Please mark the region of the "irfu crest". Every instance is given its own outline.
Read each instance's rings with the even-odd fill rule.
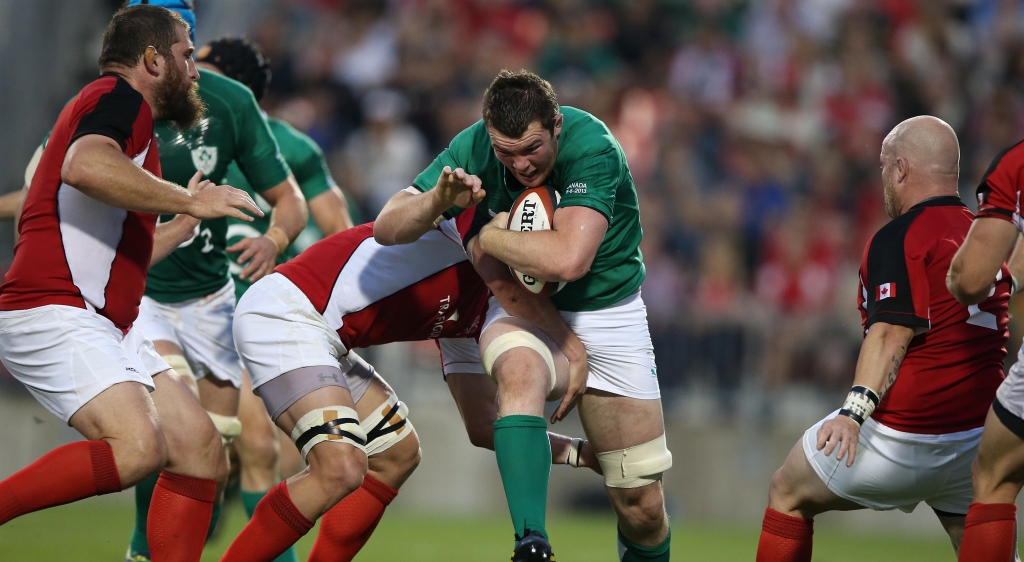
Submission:
[[[201,170],[207,176],[213,172],[217,164],[217,146],[201,146],[191,150],[192,162],[197,170]]]

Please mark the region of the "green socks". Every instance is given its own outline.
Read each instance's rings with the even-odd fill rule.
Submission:
[[[143,554],[148,556],[149,550],[146,534],[147,530],[148,513],[153,492],[159,477],[159,472],[139,482],[135,487],[135,500],[136,510],[135,525],[130,542],[129,553],[133,556]]]
[[[259,502],[267,493],[267,491],[259,492],[252,492],[241,489],[239,494],[244,508],[249,518],[251,518]],[[273,560],[273,562],[298,562],[296,551],[293,544],[283,553]]]
[[[516,535],[523,537],[525,529],[538,532],[546,538],[546,506],[549,476],[552,461],[546,421],[542,417],[523,415],[509,415],[501,418],[494,423],[494,442],[496,458]]]
[[[618,546],[620,562],[647,562],[651,561],[660,562],[669,562],[670,556],[671,528],[664,542],[657,546],[651,547],[646,547],[633,543],[626,538],[619,528],[618,533]]]

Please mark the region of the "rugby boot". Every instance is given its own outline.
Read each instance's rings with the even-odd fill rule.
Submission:
[[[540,533],[532,531],[528,529],[524,529],[524,535],[521,539],[517,534],[516,536],[517,544],[511,558],[511,562],[555,562],[555,558],[550,543]]]

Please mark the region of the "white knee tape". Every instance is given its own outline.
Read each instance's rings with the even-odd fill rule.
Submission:
[[[667,447],[665,434],[649,442],[622,450],[596,453],[603,472],[606,486],[614,488],[636,488],[656,482],[672,465],[672,456]]]
[[[226,416],[207,411],[208,414],[222,438],[222,444],[225,446],[231,443],[233,439],[239,436],[242,430],[242,424],[237,416]]]
[[[553,356],[550,349],[542,340],[532,333],[521,330],[516,330],[496,337],[484,350],[482,356],[482,362],[486,372],[494,379],[492,369],[496,360],[501,354],[518,347],[524,347],[534,350],[543,358],[549,369],[550,383],[550,390],[554,389],[556,382],[556,370]]]
[[[322,442],[336,442],[350,444],[365,452],[366,435],[359,423],[358,416],[354,409],[343,406],[333,406],[311,410],[300,419],[291,433],[291,438],[296,444],[305,460],[310,450],[316,445]]]
[[[365,449],[367,456],[378,454],[390,448],[412,433],[412,425],[408,421],[409,408],[402,402],[398,401],[397,397],[393,394],[362,421],[361,426],[365,433],[367,442]]]
[[[177,354],[171,355],[164,355],[160,357],[181,377],[188,377],[195,380],[194,374],[187,360],[183,355]]]

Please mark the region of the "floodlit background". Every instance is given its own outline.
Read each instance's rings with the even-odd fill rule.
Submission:
[[[356,201],[364,220],[372,220],[389,196],[407,186],[456,133],[479,119],[482,91],[500,68],[530,68],[552,82],[562,103],[587,110],[606,122],[624,147],[641,199],[647,279],[644,286],[675,467],[665,477],[668,507],[680,537],[677,560],[751,560],[770,476],[803,430],[839,405],[851,382],[861,335],[856,303],[857,269],[866,240],[885,222],[878,165],[881,140],[894,124],[916,114],[933,114],[951,123],[961,139],[961,197],[973,208],[975,186],[994,155],[1024,136],[1024,0],[196,0],[198,46],[223,35],[245,35],[259,43],[272,62],[273,78],[263,106],[313,137],[325,151],[336,182]],[[66,101],[95,74],[102,31],[119,2],[111,0],[0,0],[0,192],[19,189],[25,164]],[[492,454],[472,449],[440,375],[435,346],[428,343],[369,350],[367,355],[409,404],[424,444],[424,460],[381,525],[390,546],[400,545],[425,514],[466,522],[491,520],[498,538],[512,535]],[[10,474],[50,448],[74,437],[5,374],[0,377],[0,477]],[[861,531],[898,533],[914,547],[893,559],[953,559],[934,517],[925,506],[912,515],[863,513],[821,517],[819,527],[841,539]],[[608,512],[599,477],[562,467],[553,468],[550,520],[589,526],[607,561],[613,559],[613,522],[579,516]],[[40,514],[14,530],[0,528],[0,554],[20,536],[28,561],[58,515]],[[104,526],[115,559],[127,537],[130,505],[118,499],[95,503],[96,513],[115,513],[126,522]],[[0,268],[10,263],[12,225],[0,225]],[[555,546],[561,560],[603,559],[562,547]],[[553,430],[581,435],[575,418]],[[1011,363],[1021,336],[1016,320],[1010,345]],[[735,549],[702,555],[698,545]]]

